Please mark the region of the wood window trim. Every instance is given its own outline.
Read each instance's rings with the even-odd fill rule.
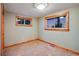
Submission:
[[[17,21],[17,19],[15,20],[16,25],[17,26],[21,26],[28,27],[32,27],[32,23],[30,24],[30,25],[18,24],[16,23]],[[32,18],[33,17],[26,17],[16,16],[16,18],[18,18],[28,19],[32,22]]]
[[[5,4],[1,3],[1,55],[3,55],[4,43],[4,35],[5,37],[4,32],[4,5]]]
[[[3,50],[4,46],[4,4],[2,2],[1,7],[1,44],[3,45],[1,45]]]
[[[64,31],[68,32],[69,30],[69,11],[65,11],[57,13],[56,13],[52,15],[48,16],[45,16],[44,19],[44,28],[45,30],[49,30],[60,31]],[[46,28],[47,26],[47,20],[48,18],[52,18],[61,17],[62,16],[66,16],[66,28]]]

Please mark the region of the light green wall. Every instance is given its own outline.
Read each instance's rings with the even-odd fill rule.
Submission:
[[[70,23],[69,21],[70,29],[70,31],[68,32],[52,31],[54,30],[50,31],[48,30],[44,30],[44,20],[42,17],[40,20],[36,20],[36,18],[33,18],[33,27],[32,28],[20,27],[15,26],[15,16],[17,15],[10,13],[5,13],[5,46],[7,46],[11,44],[13,44],[24,41],[28,40],[32,38],[35,39],[39,37],[39,38],[49,42],[53,42],[57,44],[66,48],[70,48],[71,49],[79,52],[79,46],[78,48],[79,44],[79,7],[74,7],[76,8],[72,8],[68,9],[70,14],[69,19]],[[38,27],[39,25],[39,29]]]
[[[68,32],[55,31],[51,30],[53,31],[48,30],[44,30],[44,20],[42,17],[40,20],[40,39],[42,39],[49,42],[53,42],[57,44],[66,48],[68,48],[79,52],[79,7],[74,7],[76,8],[72,8],[68,9],[70,14],[69,19],[70,23],[69,21],[70,28],[70,31]]]
[[[33,18],[32,23],[32,27],[18,26],[16,26],[15,19],[15,18],[17,15],[12,13],[6,12],[5,15],[4,23],[5,29],[5,41],[4,39],[5,43],[4,41],[6,47],[7,46],[12,45],[18,43],[19,43],[30,40],[37,39],[38,36],[36,35],[38,35],[37,30],[37,23],[36,18]]]

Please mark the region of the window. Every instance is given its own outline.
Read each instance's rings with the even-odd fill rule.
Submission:
[[[45,19],[45,30],[51,30],[64,31],[69,31],[69,15],[68,11],[64,11],[66,12],[60,13],[56,14],[58,13],[51,15],[53,16],[46,16]]]
[[[32,18],[26,18],[18,16],[16,16],[16,25],[19,26],[26,26],[31,27],[32,26],[31,21],[32,23]]]
[[[25,24],[29,25],[30,23],[30,21],[29,20],[25,20]]]

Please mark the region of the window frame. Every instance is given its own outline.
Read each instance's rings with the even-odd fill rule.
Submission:
[[[32,27],[32,17],[26,17],[16,16],[16,22],[15,21],[17,27],[18,26],[23,26],[28,27]],[[17,18],[24,19],[24,24],[18,24],[18,22],[17,24],[18,20]],[[30,24],[29,25],[25,24],[25,20],[29,20],[30,22]]]
[[[65,12],[54,13],[56,14],[45,16],[44,19],[44,28],[45,30],[49,30],[60,31],[69,31],[69,11],[63,11]],[[47,19],[51,18],[62,17],[62,16],[66,16],[66,24],[65,28],[47,28]]]

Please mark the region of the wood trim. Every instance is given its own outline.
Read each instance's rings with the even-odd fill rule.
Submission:
[[[4,5],[5,4],[1,3],[1,55],[3,55],[4,43]]]
[[[1,22],[2,24],[1,27],[2,25],[1,30],[2,28],[1,32],[3,33],[1,33],[2,45],[2,49],[4,49],[4,16],[2,16],[2,21]]]
[[[16,24],[16,26],[21,26],[28,27],[32,27],[32,23],[31,25],[28,25]]]
[[[0,57],[1,55],[2,57],[2,52],[1,51],[2,51],[0,47]]]
[[[36,39],[39,40],[48,44],[53,47],[58,47],[67,51],[69,51],[75,54],[79,55],[79,52],[74,51],[68,48],[63,47],[58,45],[54,43],[51,43],[40,39]]]
[[[3,47],[6,48],[7,48],[20,45],[22,44],[31,42],[36,40],[38,39],[33,39],[35,40],[30,40],[18,43],[7,46]]]
[[[67,48],[65,48],[54,43],[52,43],[39,39],[33,39],[35,40],[31,40],[19,43],[8,46],[4,47],[7,48],[20,45],[26,43],[32,42],[33,41],[38,40],[42,42],[46,43],[53,47],[57,47],[63,49],[67,51],[69,51],[75,54],[79,55],[79,52],[77,52]]]
[[[16,16],[16,18],[22,18],[26,20],[27,19],[32,20],[32,17],[26,17]]]
[[[56,13],[51,16],[45,16],[44,19],[44,25],[45,23],[44,28],[46,30],[51,30],[60,31],[64,31],[68,32],[69,30],[69,11],[66,11],[62,12]],[[61,16],[66,16],[66,28],[47,28],[47,19],[50,18],[60,17]]]
[[[23,17],[19,16],[16,16],[15,19],[16,26],[20,26],[27,27],[32,27],[32,19],[34,18],[30,17],[25,17],[21,16]],[[21,18],[26,20],[27,19],[31,21],[31,24],[30,25],[18,24],[16,23],[17,21],[16,17],[17,18]]]

